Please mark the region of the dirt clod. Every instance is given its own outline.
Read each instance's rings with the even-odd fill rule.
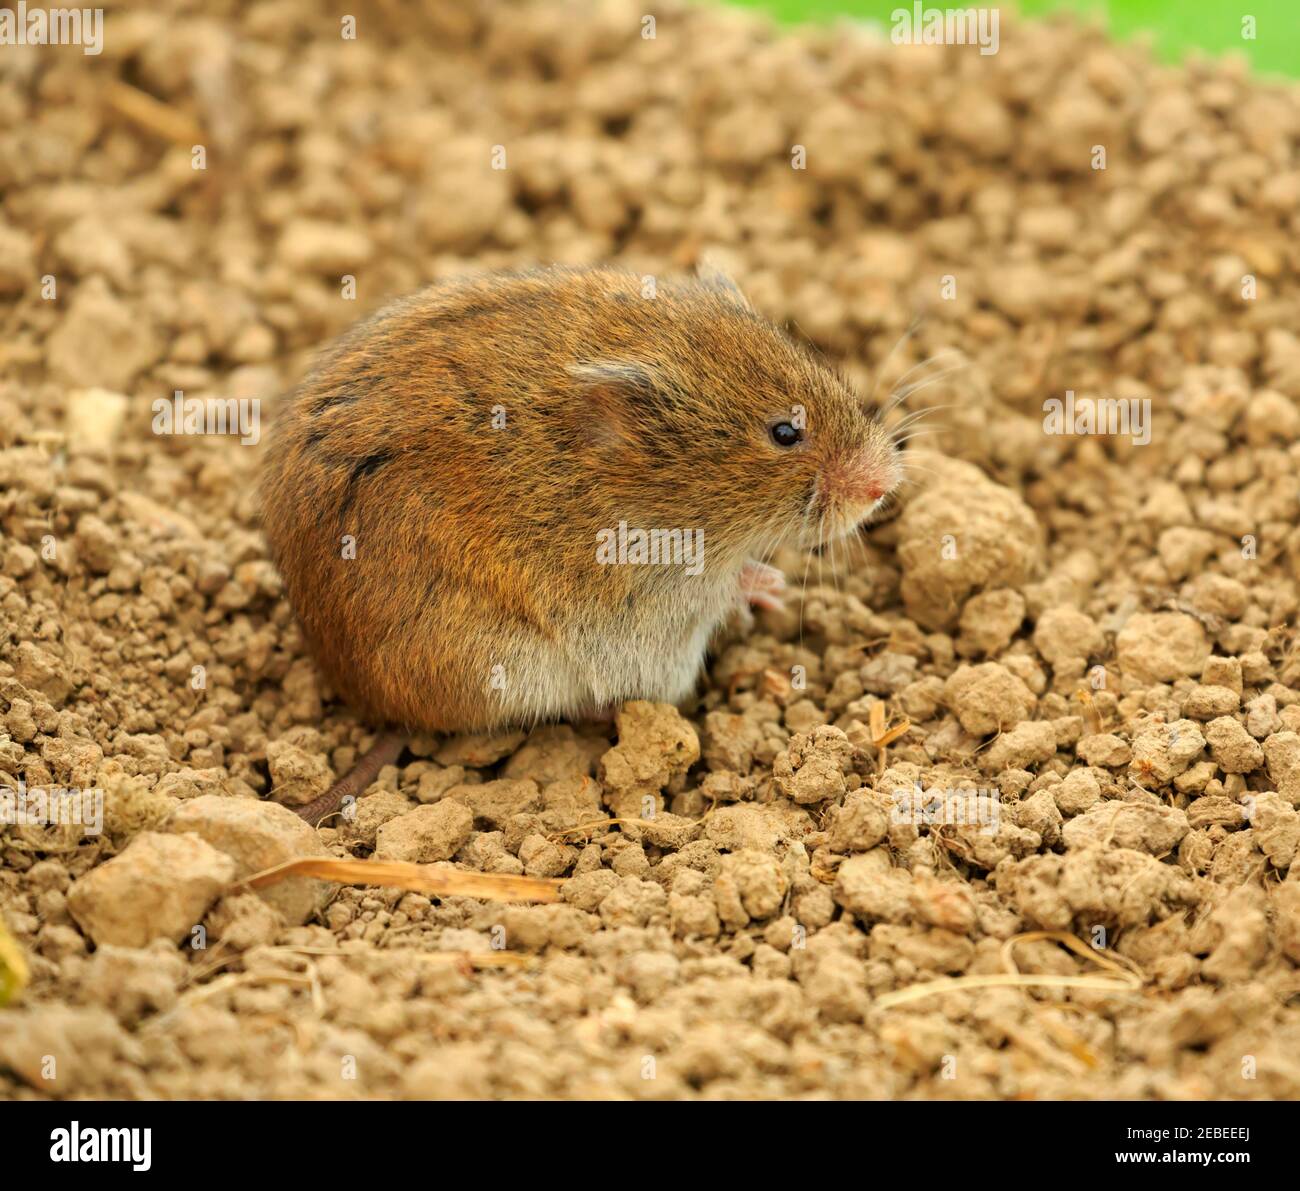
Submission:
[[[354,39],[310,0],[109,8],[102,58],[61,46],[4,47],[17,66],[0,77],[0,789],[102,791],[87,816],[0,823],[0,916],[31,973],[20,998],[0,1009],[0,1098],[1172,1099],[1300,1097],[1300,652],[1300,224],[1300,89],[1207,60],[1170,68],[1082,23],[1003,21],[1003,50],[896,45],[864,26],[775,30],[751,14],[663,0],[652,37],[632,4],[367,5]],[[789,605],[728,624],[690,701],[613,707],[614,723],[540,724],[492,734],[418,734],[354,804],[312,828],[292,813],[354,764],[384,725],[361,723],[316,668],[260,534],[256,479],[280,402],[325,344],[395,296],[481,270],[611,262],[651,281],[718,262],[757,310],[832,362],[890,424],[930,434],[877,522],[811,553],[781,546]],[[251,893],[238,880],[297,857],[402,861],[561,882],[555,904],[513,904],[294,878]],[[154,431],[155,409],[176,397],[259,402],[259,438]],[[948,977],[994,978],[909,1001],[881,1000]],[[147,119],[102,97],[140,92]]]

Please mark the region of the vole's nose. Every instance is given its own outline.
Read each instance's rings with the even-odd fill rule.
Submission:
[[[823,491],[832,503],[842,508],[853,508],[872,504],[880,499],[897,484],[896,464],[888,454],[871,449],[866,449],[839,456],[828,461],[823,471],[822,481]]]

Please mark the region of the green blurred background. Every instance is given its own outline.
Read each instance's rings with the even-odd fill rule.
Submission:
[[[1016,7],[1025,16],[1039,16],[1062,10],[1099,15],[1117,38],[1125,39],[1143,31],[1151,33],[1158,57],[1175,63],[1191,48],[1215,54],[1233,50],[1244,54],[1259,73],[1300,77],[1300,0],[1020,0],[1013,6],[986,4],[990,7]],[[900,7],[912,8],[912,0],[732,0],[741,5],[761,9],[785,21],[827,20],[838,16],[879,21],[888,32],[891,12]],[[975,6],[988,0],[925,0],[925,7],[952,8]],[[1243,16],[1255,17],[1255,40],[1245,40],[1242,35]]]

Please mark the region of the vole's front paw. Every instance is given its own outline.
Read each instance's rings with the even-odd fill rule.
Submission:
[[[741,601],[751,607],[777,611],[783,609],[786,586],[785,576],[780,570],[760,562],[749,560],[743,565],[739,579],[739,594]]]

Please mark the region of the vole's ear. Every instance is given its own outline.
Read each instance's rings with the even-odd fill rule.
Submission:
[[[650,368],[637,361],[582,361],[569,365],[568,371],[580,400],[574,404],[574,415],[585,437],[596,444],[608,444],[619,440],[636,441],[635,425],[644,422],[662,398],[661,388]]]
[[[748,300],[733,280],[718,264],[713,258],[706,254],[696,265],[696,277],[700,283],[742,310],[752,313],[753,309]]]

